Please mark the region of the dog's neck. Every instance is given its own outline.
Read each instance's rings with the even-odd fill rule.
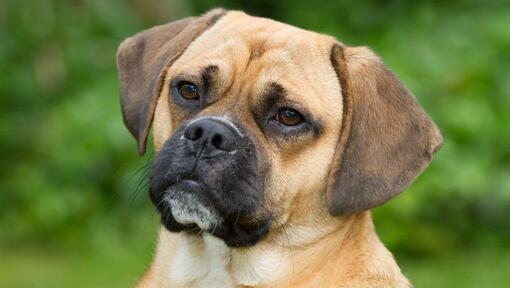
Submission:
[[[347,217],[338,223],[339,227],[330,226],[330,230],[317,233],[317,227],[292,227],[275,235],[270,235],[268,240],[249,248],[229,248],[220,240],[208,234],[198,235],[176,234],[161,230],[155,262],[140,287],[329,287],[329,283],[348,283],[355,275],[366,274],[367,279],[375,275],[398,279],[401,272],[395,263],[387,263],[392,257],[380,242],[375,234],[369,211],[364,213]],[[352,271],[353,267],[370,267],[371,271]],[[313,238],[307,236],[307,229],[316,229],[309,235],[317,235]],[[384,263],[378,261],[384,259]]]

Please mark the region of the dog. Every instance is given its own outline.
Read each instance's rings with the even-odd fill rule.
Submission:
[[[374,52],[365,47],[350,47],[332,37],[304,30],[265,18],[253,17],[242,12],[216,9],[198,17],[190,17],[146,30],[122,42],[117,53],[123,121],[137,141],[139,154],[145,153],[148,135],[151,127],[156,154],[150,179],[150,198],[161,215],[162,226],[153,263],[138,285],[144,288],[163,287],[411,287],[391,254],[380,241],[373,226],[370,211],[401,193],[426,167],[443,142],[440,131],[409,91]]]

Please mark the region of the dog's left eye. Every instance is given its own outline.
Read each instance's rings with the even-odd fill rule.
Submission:
[[[276,121],[286,126],[297,126],[302,123],[304,122],[303,117],[297,110],[289,108],[283,108],[279,110],[278,111],[274,118]]]
[[[195,100],[199,99],[199,87],[194,84],[190,82],[183,82],[185,81],[178,83],[178,94],[183,98],[187,100]]]

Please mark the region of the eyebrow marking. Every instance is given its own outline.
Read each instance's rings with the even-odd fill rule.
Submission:
[[[217,75],[219,70],[218,66],[214,65],[209,65],[211,66],[207,66],[202,72],[202,76],[203,86],[205,91],[209,91],[209,89],[212,83],[214,83],[217,78]]]
[[[268,89],[267,94],[272,95],[270,94],[274,94],[277,96],[284,96],[286,93],[285,89],[279,84],[275,82],[271,82],[267,85],[268,87]]]
[[[266,87],[266,91],[262,103],[263,110],[266,111],[270,109],[283,99],[284,99],[287,94],[286,90],[279,84],[275,82],[270,82]]]

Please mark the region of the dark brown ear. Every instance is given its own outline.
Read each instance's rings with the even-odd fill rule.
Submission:
[[[381,205],[406,189],[415,178],[428,166],[434,153],[442,145],[442,137],[439,130],[419,104],[415,98],[398,79],[370,49],[362,47],[351,48],[338,44],[333,47],[331,59],[341,83],[343,99],[343,118],[342,129],[333,165],[329,177],[326,197],[331,215],[355,213]]]
[[[140,156],[145,153],[148,134],[158,97],[162,88],[165,72],[170,66],[198,36],[210,27],[227,12],[221,9],[215,9],[200,17],[190,17],[146,30],[135,35],[123,41],[120,45],[117,52],[117,60],[120,82],[121,103],[124,122],[128,129],[138,142],[138,149]]]

